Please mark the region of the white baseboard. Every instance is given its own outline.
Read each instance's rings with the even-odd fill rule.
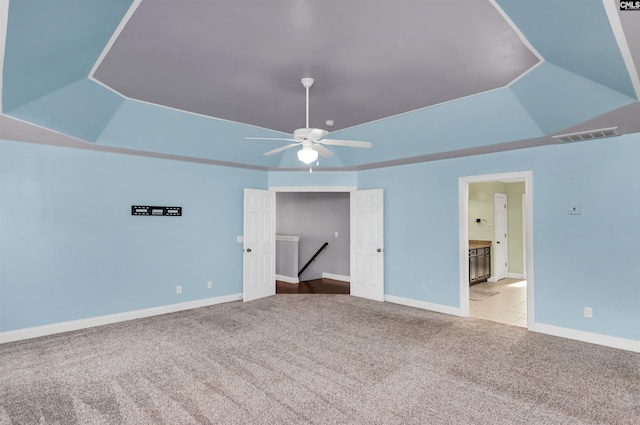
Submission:
[[[461,316],[461,312],[459,308],[437,304],[416,300],[410,299],[389,295],[385,295],[384,298],[385,301],[402,305],[443,313],[452,315]]]
[[[291,277],[283,275],[275,274],[276,280],[282,281],[288,283],[295,284],[299,284],[300,282],[298,278],[296,277]]]
[[[495,276],[491,276],[486,280],[489,282],[494,283],[498,281],[498,280]]]
[[[600,334],[566,328],[543,324],[534,323],[529,326],[529,330],[535,332],[571,339],[589,343],[596,344],[629,351],[640,352],[640,341],[632,340],[616,337]]]
[[[33,338],[65,332],[120,322],[181,311],[218,304],[242,300],[242,294],[232,294],[230,295],[156,307],[108,315],[94,317],[27,328],[10,331],[0,332],[0,343],[5,343]]]
[[[521,279],[525,279],[524,274],[520,273],[508,273],[507,277],[510,278]]]
[[[531,331],[574,340],[635,352],[640,352],[640,341],[577,330],[549,325],[534,323],[529,325],[528,329]],[[410,299],[389,295],[384,295],[384,301],[398,304],[452,315],[461,316],[461,312],[459,308]]]
[[[322,274],[322,278],[324,278],[336,280],[346,282],[350,282],[350,276],[341,275],[323,272]]]

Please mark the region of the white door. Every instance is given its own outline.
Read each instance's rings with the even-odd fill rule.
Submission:
[[[350,289],[351,295],[378,301],[384,301],[384,254],[383,189],[378,189],[351,192],[350,199]]]
[[[494,272],[492,273],[495,279],[498,280],[508,277],[508,270],[507,259],[508,255],[507,244],[507,194],[495,193],[494,196],[495,228],[495,243],[492,254],[494,257]]]
[[[243,246],[244,250],[243,259],[243,298],[244,302],[275,295],[275,252],[276,248],[275,239],[275,192],[262,190],[244,189],[244,229]]]

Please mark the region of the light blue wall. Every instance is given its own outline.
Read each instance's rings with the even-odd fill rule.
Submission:
[[[359,172],[359,189],[385,188],[385,285],[387,294],[456,307],[459,307],[458,224],[458,177],[528,170],[533,170],[535,282],[535,320],[539,323],[632,339],[640,341],[640,310],[637,305],[640,298],[640,285],[634,277],[640,252],[640,229],[635,225],[640,209],[640,169],[636,164],[640,155],[640,133],[597,141],[551,146]],[[567,207],[576,205],[583,207],[581,216],[568,216]],[[593,307],[593,320],[582,317],[584,306]]]
[[[11,111],[9,115],[88,142],[95,142],[111,118],[123,102],[123,97],[88,79],[81,79]]]
[[[99,145],[128,148],[145,151],[157,152],[239,163],[253,163],[258,158],[260,165],[277,167],[280,161],[278,154],[267,157],[260,155],[269,150],[282,146],[287,142],[245,140],[244,137],[282,137],[287,135],[243,124],[180,111],[143,102],[127,99],[120,106],[104,129],[97,141]]]
[[[504,88],[444,103],[332,133],[330,138],[369,141],[373,143],[373,147],[369,149],[361,149],[330,147],[340,155],[343,163],[350,166],[457,150],[539,137],[544,135],[538,124],[534,121],[513,91],[508,88]]]
[[[358,172],[313,172],[309,173],[308,171],[296,172],[272,171],[268,173],[269,187],[293,187],[306,186],[308,187],[347,186],[357,187],[358,182],[357,178]]]
[[[10,142],[0,142],[0,331],[9,330],[241,292],[242,254],[235,236],[242,234],[242,188],[265,188],[276,178],[279,185],[300,185],[304,173],[271,173]],[[640,155],[640,133],[603,140],[552,146],[357,172],[358,188],[385,188],[385,282],[387,294],[455,307],[459,307],[458,208],[458,177],[465,176],[533,170],[535,269],[535,316],[538,323],[636,340],[640,340],[639,285],[633,277],[640,252],[640,228],[634,224],[640,210],[640,172],[636,162]],[[130,217],[130,204],[175,204],[185,207],[183,218]],[[351,185],[355,176],[347,172],[331,184]],[[582,216],[568,216],[568,206],[582,206]],[[584,306],[593,307],[593,320],[582,317]],[[185,287],[181,298],[174,293],[177,283]],[[208,279],[217,283],[212,291],[205,289]]]
[[[575,123],[582,122],[623,106],[634,103],[634,99],[574,73],[549,63],[544,63],[531,72],[524,78],[513,84],[510,88],[533,119],[546,134],[552,134],[571,126]]]
[[[243,187],[266,188],[266,172],[230,168],[31,144],[0,141],[0,331],[5,331],[231,294],[242,292],[242,249],[235,236],[242,234]],[[129,214],[133,204],[180,206],[184,208],[182,217],[136,217]],[[183,285],[183,295],[176,295],[176,285]],[[208,280],[214,281],[214,289],[206,288]]]
[[[587,0],[573,1],[543,0],[530,1],[512,0],[497,0],[498,4],[509,16],[526,38],[547,61],[625,94],[635,98],[635,92],[605,11],[602,0]]]
[[[123,17],[134,0],[85,1],[81,0],[10,0],[3,74],[3,106],[5,112],[36,99],[50,92],[87,77],[96,61]]]

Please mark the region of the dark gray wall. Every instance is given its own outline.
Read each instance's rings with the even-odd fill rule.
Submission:
[[[300,278],[306,280],[321,278],[323,272],[341,275],[349,276],[350,260],[349,220],[350,202],[349,193],[301,193],[277,192],[276,197],[277,220],[276,231],[277,235],[287,235],[300,236],[299,253],[299,267],[302,268],[324,242],[329,242],[329,246],[304,273]],[[339,236],[335,237],[336,230]]]

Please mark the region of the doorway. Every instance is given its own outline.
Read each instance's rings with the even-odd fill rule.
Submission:
[[[460,177],[459,182],[460,311],[461,316],[473,316],[515,325],[528,327],[534,322],[533,307],[533,291],[534,283],[533,268],[532,208],[533,204],[532,189],[532,174],[529,170],[521,172]],[[475,245],[491,247],[491,276],[485,280],[470,287],[470,265],[477,264],[470,261],[470,253]],[[503,225],[505,229],[499,229],[496,220],[503,218],[501,214],[497,214],[495,210],[497,204],[508,205],[510,201],[514,207]],[[512,245],[510,252],[505,248],[500,266],[513,262],[510,267],[496,267],[497,242],[502,246]],[[490,310],[505,305],[510,307],[501,316]],[[480,195],[485,195],[484,210],[476,204]],[[507,235],[508,243],[495,235],[498,230]],[[524,315],[519,322],[515,316],[519,308]],[[502,316],[511,320],[501,320]],[[485,312],[491,313],[482,317]]]
[[[276,228],[275,224],[276,212],[275,193],[280,192],[349,192],[350,205],[349,210],[349,278],[351,295],[378,301],[384,301],[384,194],[382,189],[357,190],[335,187],[330,190],[320,190],[309,187],[285,188],[272,187],[268,190],[245,189],[244,204],[243,269],[243,300],[248,301],[272,295],[276,293]],[[253,245],[257,243],[263,261],[254,261],[257,251]],[[306,226],[313,226],[313,222],[308,221]]]
[[[350,194],[346,192],[276,192],[276,229],[277,241],[286,238],[295,238],[293,242],[278,242],[276,254],[276,293],[322,293],[349,294],[350,266],[349,262],[350,248]],[[288,252],[287,245],[296,244],[292,254]]]

